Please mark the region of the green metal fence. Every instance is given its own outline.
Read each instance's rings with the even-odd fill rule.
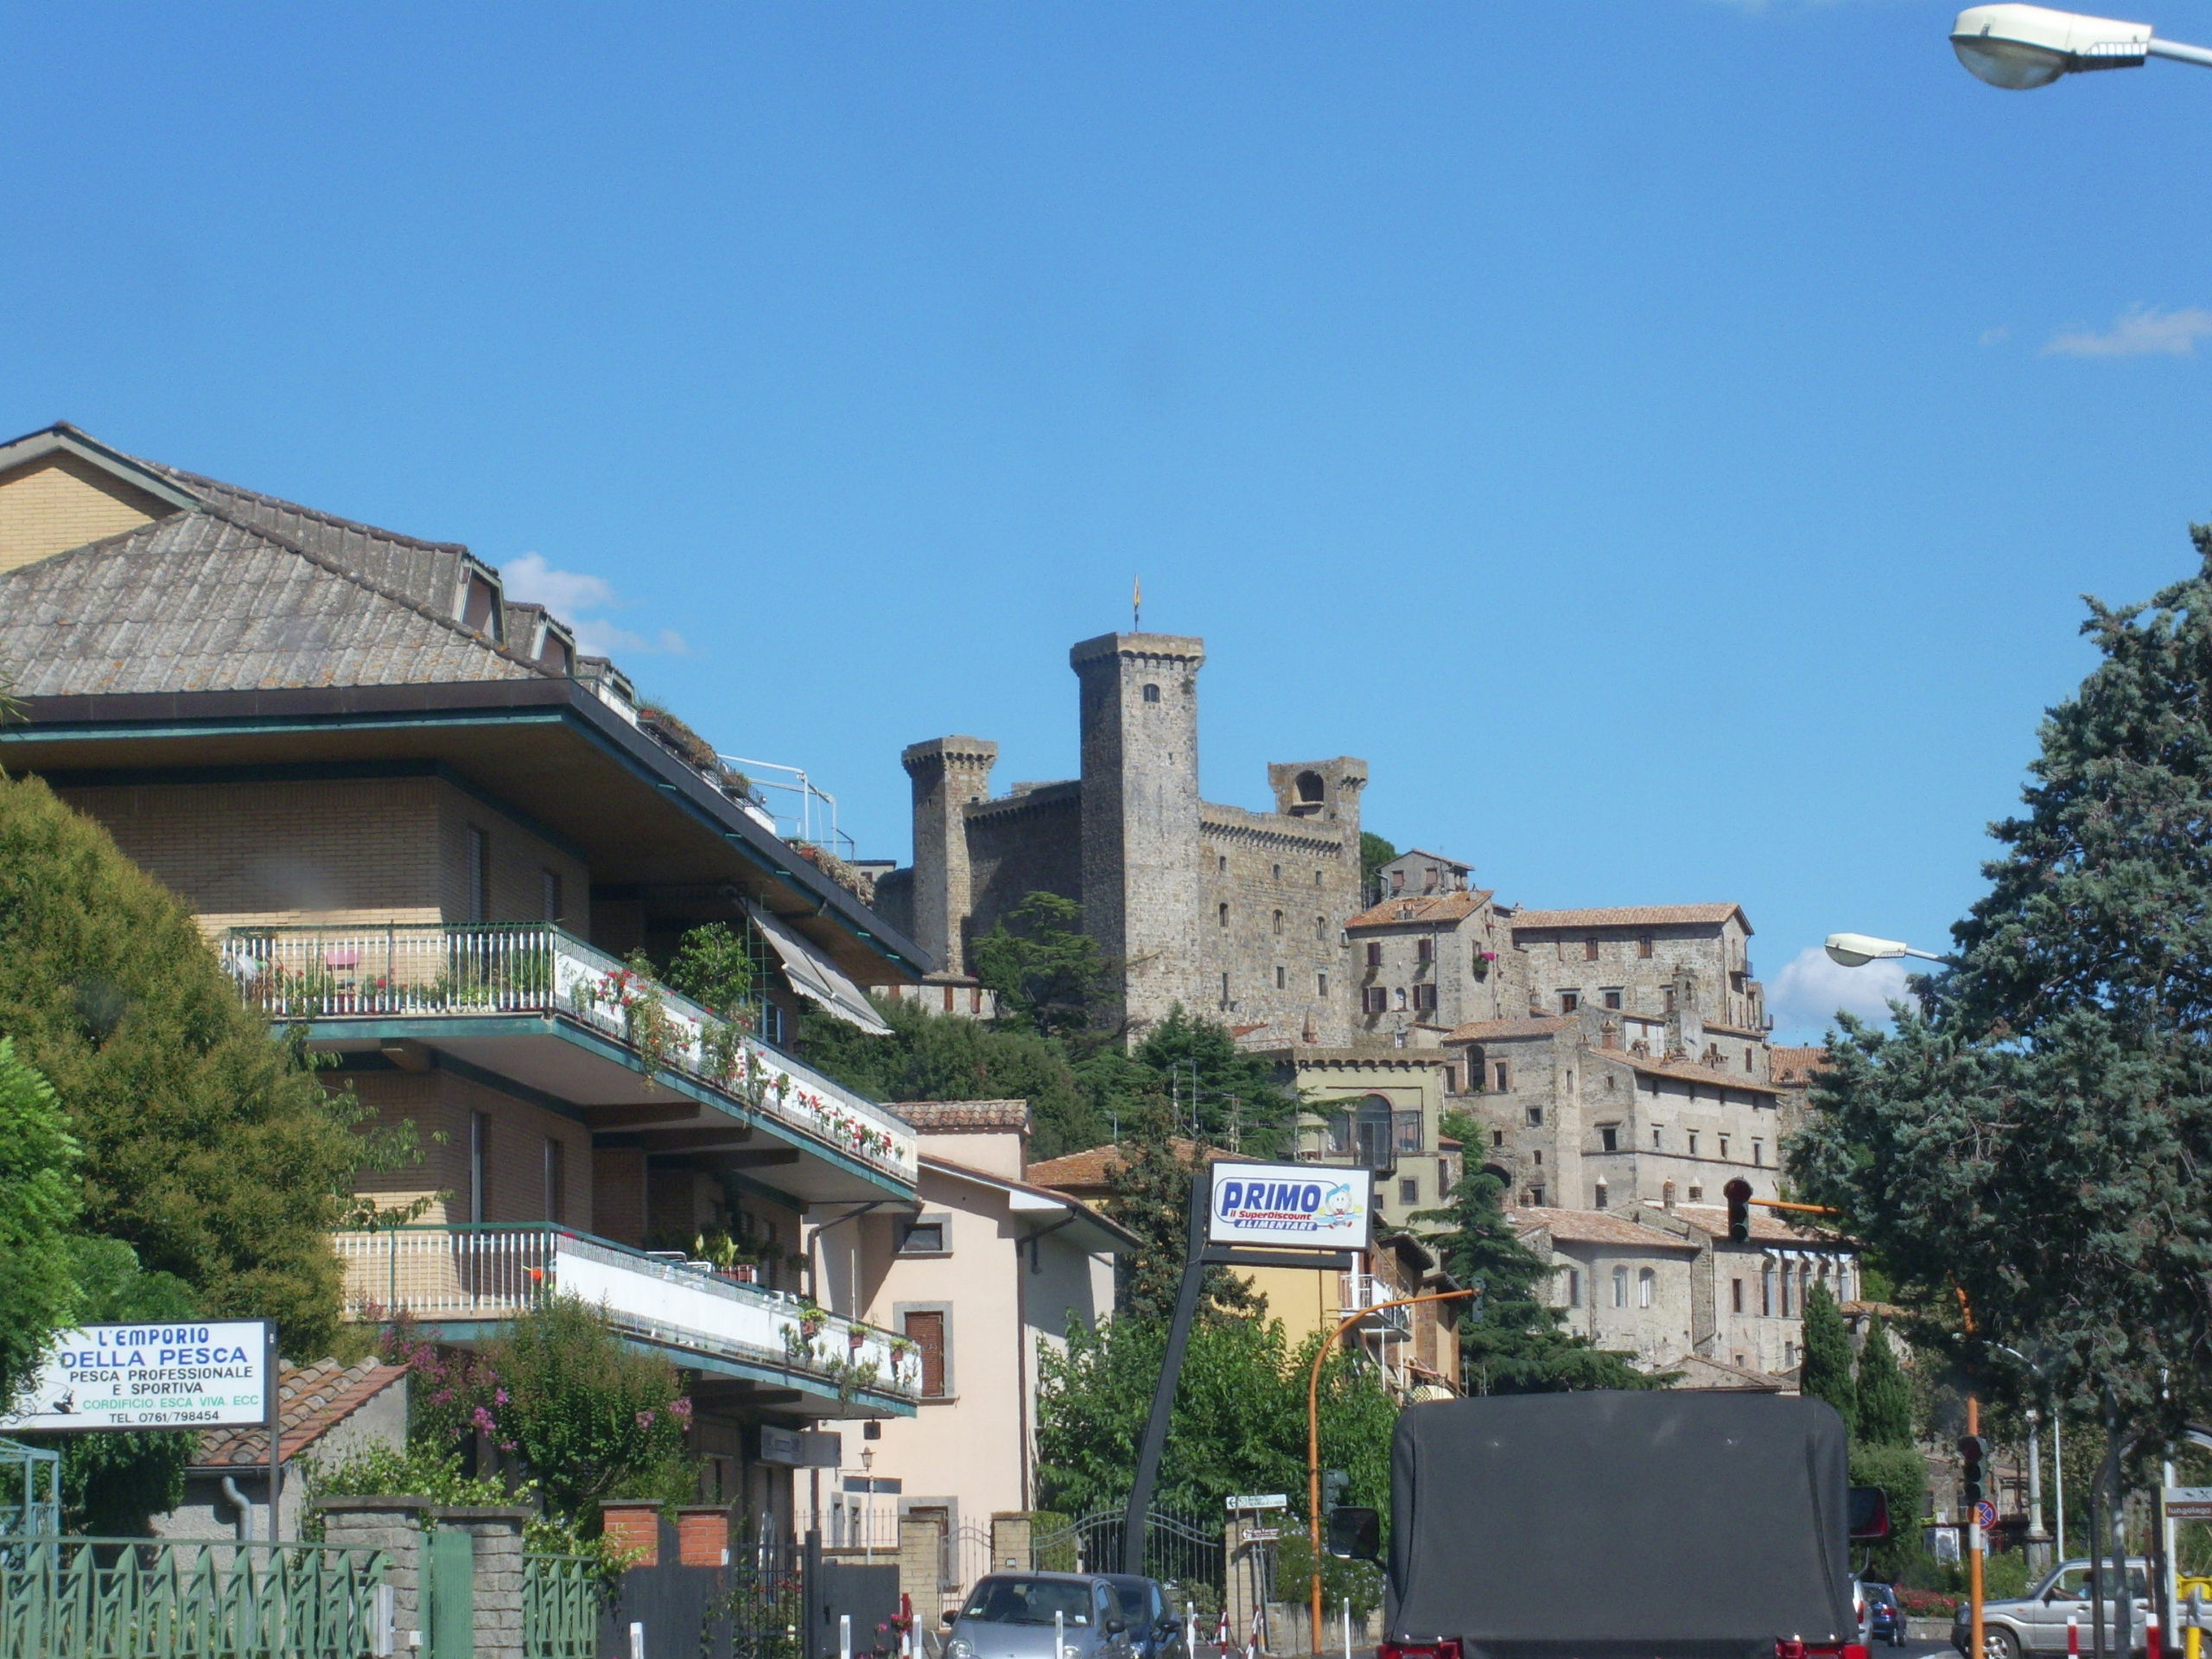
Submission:
[[[602,1596],[597,1563],[585,1557],[529,1553],[524,1558],[524,1659],[596,1659]]]
[[[0,1659],[358,1659],[372,1651],[378,1596],[388,1564],[380,1550],[296,1543],[68,1538],[0,1536]]]

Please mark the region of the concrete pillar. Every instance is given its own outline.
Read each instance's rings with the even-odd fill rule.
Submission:
[[[474,1659],[524,1659],[523,1586],[524,1567],[521,1530],[534,1512],[524,1507],[443,1508],[434,1508],[429,1514],[437,1527],[468,1532],[474,1540]]]
[[[964,925],[972,909],[972,887],[963,806],[989,798],[989,774],[999,753],[995,742],[968,736],[948,736],[911,745],[901,753],[902,765],[911,779],[913,837],[912,932],[915,942],[933,955],[941,973],[964,974]]]
[[[991,1571],[1027,1571],[1033,1568],[1033,1524],[1031,1516],[1026,1512],[996,1512],[991,1517]]]
[[[395,1641],[404,1646],[409,1632],[423,1629],[421,1586],[422,1517],[433,1501],[422,1496],[329,1497],[315,1505],[324,1520],[326,1541],[330,1545],[383,1550],[390,1562],[385,1581],[393,1590]]]
[[[942,1594],[944,1536],[942,1525],[931,1518],[902,1516],[899,1521],[898,1566],[899,1590],[909,1600],[918,1624],[918,1631],[938,1632]]]

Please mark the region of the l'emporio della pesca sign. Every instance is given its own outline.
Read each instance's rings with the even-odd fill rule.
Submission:
[[[1222,1163],[1211,1165],[1211,1206],[1209,1242],[1332,1249],[1364,1249],[1369,1243],[1370,1177],[1365,1169],[1338,1169],[1306,1165],[1274,1166]]]
[[[267,1422],[271,1345],[266,1320],[215,1322],[185,1321],[105,1325],[63,1332],[39,1371],[17,1397],[13,1414],[0,1419],[0,1431],[133,1429],[258,1425]]]

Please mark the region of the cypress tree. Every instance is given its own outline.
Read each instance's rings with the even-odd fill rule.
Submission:
[[[1793,1177],[1808,1197],[1841,1208],[1847,1230],[1878,1253],[1905,1306],[1942,1313],[1963,1292],[1974,1319],[1946,1339],[1980,1387],[2018,1395],[2024,1380],[1994,1344],[2038,1354],[2045,1381],[2077,1412],[2112,1404],[2138,1446],[2168,1444],[2212,1410],[2212,1306],[2202,1292],[2212,1268],[2212,1234],[2203,1226],[2202,1172],[2212,1166],[2212,529],[2196,528],[2199,570],[2141,607],[2114,611],[2092,600],[2085,628],[2102,658],[2072,697],[2049,711],[2021,815],[1993,826],[2000,855],[1984,867],[1989,889],[1955,928],[1953,966],[1920,982],[1922,1008],[1902,1008],[1888,1034],[1845,1016],[1792,1150]]]
[[[1914,1442],[1910,1389],[1897,1361],[1882,1319],[1878,1314],[1872,1319],[1859,1354],[1856,1380],[1857,1395],[1854,1438],[1864,1445],[1910,1446]]]
[[[1804,1295],[1801,1390],[1805,1396],[1823,1399],[1838,1411],[1847,1427],[1854,1422],[1857,1412],[1857,1391],[1853,1371],[1853,1357],[1847,1329],[1827,1286],[1817,1283]]]

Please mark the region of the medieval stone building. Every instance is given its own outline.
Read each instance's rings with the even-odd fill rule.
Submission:
[[[912,788],[914,864],[877,880],[877,908],[935,955],[944,974],[965,973],[971,944],[1034,891],[1060,894],[1081,906],[1085,930],[1117,965],[1120,1013],[1137,1033],[1179,1004],[1229,1025],[1255,1042],[1351,1042],[1344,924],[1360,907],[1359,796],[1367,779],[1365,762],[1347,757],[1269,765],[1274,811],[1253,811],[1198,798],[1198,677],[1205,655],[1198,638],[1119,632],[1078,643],[1069,654],[1078,683],[1079,778],[1052,783],[1017,783],[1002,797],[990,794],[996,743],[971,736],[944,736],[909,746],[901,757]]]

